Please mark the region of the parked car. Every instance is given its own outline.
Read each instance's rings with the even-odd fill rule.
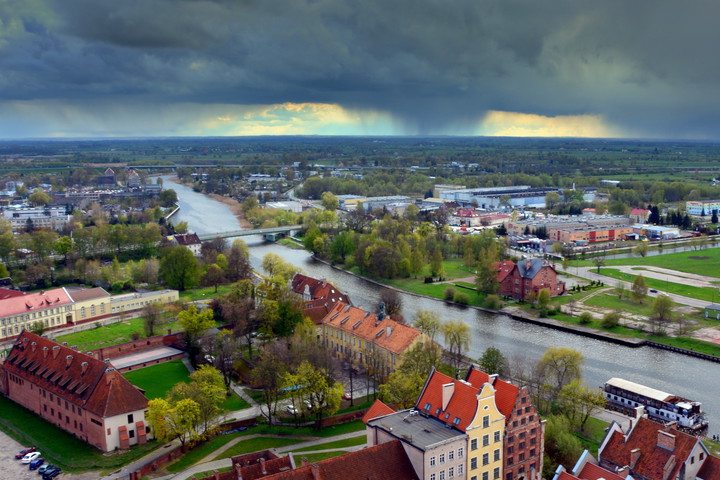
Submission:
[[[658,293],[658,290],[656,289],[650,289],[649,291],[652,293]]]
[[[349,392],[345,392],[343,396],[344,399],[346,400],[350,400],[352,398],[352,394]]]
[[[297,408],[293,405],[287,405],[286,408],[287,412],[292,415],[296,415],[298,413]]]
[[[25,447],[17,454],[15,455],[15,459],[20,459],[24,457],[27,454],[35,451],[37,449],[34,447]]]
[[[53,468],[55,468],[55,465],[48,463],[47,464],[41,465],[38,469],[38,473],[42,475],[46,470]]]
[[[30,470],[34,470],[39,468],[45,461],[43,458],[38,458],[30,462],[29,467]]]
[[[44,472],[42,476],[43,480],[48,480],[53,478],[60,474],[63,470],[59,467],[54,467],[51,469],[49,469]]]
[[[41,456],[41,452],[33,451],[35,452],[28,453],[21,459],[21,463],[26,464],[28,464],[35,460]]]

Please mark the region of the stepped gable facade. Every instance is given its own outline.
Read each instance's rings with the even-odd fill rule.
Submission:
[[[104,451],[128,448],[132,445],[146,443],[149,434],[146,425],[144,412],[148,404],[146,397],[108,363],[27,331],[23,331],[13,345],[2,367],[4,378],[3,393],[10,399],[30,410],[47,421]]]
[[[297,273],[291,280],[291,289],[302,298],[303,306],[303,314],[312,320],[314,324],[319,325],[328,312],[339,302],[346,304],[352,304],[348,296],[333,285],[324,280],[320,280]]]
[[[503,473],[506,480],[540,478],[543,468],[545,421],[541,419],[531,400],[527,387],[519,387],[503,380],[494,375],[489,375],[473,365],[468,371],[465,380],[476,388],[480,388],[484,383],[490,383],[495,389],[495,401],[498,408],[505,418]]]

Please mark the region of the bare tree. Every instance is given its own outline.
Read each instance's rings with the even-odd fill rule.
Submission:
[[[165,309],[161,303],[157,302],[153,302],[144,306],[142,312],[144,330],[147,337],[150,337],[154,335],[157,327],[158,328],[162,320]]]
[[[386,314],[394,319],[398,315],[402,312],[403,305],[402,298],[398,292],[394,289],[384,288],[380,294],[380,301],[385,304],[385,310]]]

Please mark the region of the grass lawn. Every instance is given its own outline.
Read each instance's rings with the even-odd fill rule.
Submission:
[[[296,465],[301,465],[303,458],[307,459],[309,464],[316,463],[321,461],[348,453],[350,453],[346,451],[335,451],[331,452],[325,452],[303,455],[293,455],[294,460]]]
[[[253,389],[249,388],[244,388],[244,392],[253,399],[256,403],[261,404],[264,402],[263,392],[260,390]]]
[[[57,342],[68,342],[68,345],[77,345],[81,351],[93,350],[131,341],[131,337],[133,333],[138,333],[140,338],[144,338],[143,322],[141,318],[137,318],[110,324],[96,328],[57,337]]]
[[[720,248],[708,248],[703,250],[672,253],[647,257],[638,257],[623,259],[606,259],[605,266],[633,265],[634,266],[652,266],[665,268],[683,272],[703,275],[713,277],[720,278]],[[573,261],[571,265],[592,266],[592,261]]]
[[[250,404],[242,398],[238,396],[233,392],[231,395],[226,397],[225,401],[221,404],[221,408],[227,411],[233,411],[242,410],[250,408]]]
[[[74,436],[43,420],[38,416],[1,395],[0,397],[0,426],[4,432],[24,445],[35,445],[47,460],[69,471],[84,471],[101,469],[106,472],[112,471],[118,467],[125,465],[143,456],[158,447],[157,441],[149,441],[146,445],[134,447],[128,452],[115,455],[106,455],[96,448],[82,441]]]
[[[180,300],[189,301],[208,299],[226,295],[230,292],[231,286],[230,284],[226,285],[219,285],[215,293],[215,287],[206,287],[189,289],[179,293]]]
[[[709,302],[716,301],[720,301],[720,297],[716,287],[698,287],[690,285],[670,282],[659,279],[644,277],[646,285],[650,288],[658,290],[660,292],[667,292]],[[600,274],[632,283],[638,275],[623,273],[616,269],[610,268],[600,268]]]
[[[609,294],[599,294],[592,297],[583,303],[591,306],[595,306],[646,316],[650,316],[652,313],[651,303],[647,301],[645,303],[639,304],[630,299],[621,299],[616,295],[607,293]]]
[[[258,437],[257,437],[251,439],[243,440],[237,443],[221,454],[212,460],[217,460],[227,458],[243,454],[274,448],[289,446],[298,443],[303,442],[304,440],[293,438]]]
[[[216,436],[190,450],[178,460],[170,465],[166,469],[172,473],[183,471],[214,452],[225,445],[232,440],[238,437],[247,435],[249,431]]]
[[[274,426],[260,425],[249,429],[249,433],[264,434],[303,436],[328,437],[365,430],[365,425],[359,420],[351,422],[324,428],[319,431],[315,430],[311,427],[306,427]]]
[[[355,406],[348,406],[347,408],[339,409],[337,413],[338,414],[354,411],[360,410],[365,408],[369,408],[374,402],[371,395],[366,401],[360,402],[360,398],[354,399]]]
[[[594,456],[597,456],[597,452],[599,445],[605,434],[605,430],[610,424],[606,422],[592,417],[588,419],[582,432],[577,432],[576,435],[580,440],[584,448],[588,449]]]
[[[315,451],[327,449],[341,448],[354,446],[365,445],[367,441],[367,435],[361,435],[359,436],[325,443],[314,446],[293,450],[293,453],[300,452]]]
[[[189,372],[187,368],[180,359],[169,362],[163,363],[124,373],[124,376],[133,384],[145,390],[148,399],[159,398],[163,398],[167,393],[176,383],[183,382],[187,382],[189,377]]]

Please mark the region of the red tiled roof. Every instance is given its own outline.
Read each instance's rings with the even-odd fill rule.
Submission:
[[[362,418],[363,423],[367,424],[368,421],[378,417],[395,413],[393,409],[378,399],[377,398],[370,408]]]
[[[578,477],[584,480],[624,480],[624,477],[616,474],[597,465],[587,462],[579,474]]]
[[[418,479],[399,439],[388,442],[332,458],[313,464],[299,467],[293,470],[282,472],[264,478],[270,480],[346,480],[350,478],[356,480],[414,480]]]
[[[498,283],[502,283],[505,279],[512,271],[515,267],[514,262],[510,261],[502,261],[494,264],[498,273]]]
[[[0,300],[24,295],[24,292],[22,292],[17,290],[2,288],[0,288]]]
[[[720,458],[712,456],[708,456],[705,460],[697,475],[698,478],[702,478],[704,480],[720,480]]]
[[[579,478],[571,474],[566,471],[564,471],[558,476],[557,480],[580,480]]]
[[[630,213],[630,215],[646,215],[651,212],[649,211],[651,210],[637,208],[633,208]]]
[[[2,317],[7,317],[20,314],[43,310],[51,308],[73,304],[72,300],[63,287],[49,290],[30,293],[22,293],[21,295],[9,294],[8,298],[3,298],[0,302],[0,310]]]
[[[468,371],[465,380],[479,390],[481,389],[483,384],[490,382],[496,391],[495,396],[495,402],[498,409],[505,417],[507,423],[511,415],[513,413],[519,391],[519,387],[496,377],[492,383],[490,377],[487,373],[481,371],[476,366],[472,365]]]
[[[350,304],[349,298],[335,286],[325,281],[306,276],[298,273],[292,278],[292,288],[295,293],[303,295],[307,285],[311,300],[324,299],[332,304],[339,302]]]
[[[180,245],[188,246],[189,245],[195,245],[202,244],[197,234],[193,233],[188,234],[178,234],[174,235],[175,241]]]
[[[381,321],[376,322],[377,315],[369,313],[362,309],[338,302],[332,310],[323,318],[322,323],[344,331],[350,334],[372,342],[378,346],[396,354],[401,354],[407,350],[421,333],[418,329],[396,322],[388,317],[384,317]]]
[[[60,397],[81,405],[88,410],[100,416],[112,416],[122,413],[147,408],[147,399],[126,379],[115,370],[107,371],[110,366],[103,361],[24,330],[15,342],[4,364],[4,369],[20,377],[28,380]]]
[[[445,423],[453,426],[464,433],[475,416],[477,409],[477,396],[480,390],[467,382],[454,379],[440,372],[433,370],[430,375],[416,405],[416,409]],[[454,384],[454,391],[445,410],[442,409],[442,397],[443,385]]]
[[[675,478],[678,472],[699,440],[692,436],[679,431],[674,428],[669,429],[668,433],[675,436],[675,449],[671,450],[658,446],[658,431],[666,431],[664,426],[646,418],[640,418],[625,442],[623,433],[615,431],[600,454],[601,460],[606,460],[618,466],[630,466],[631,471],[650,479],[664,479],[663,468],[671,457],[675,457],[675,463],[670,472],[669,478]],[[639,449],[640,455],[635,465],[631,465],[631,450]]]

